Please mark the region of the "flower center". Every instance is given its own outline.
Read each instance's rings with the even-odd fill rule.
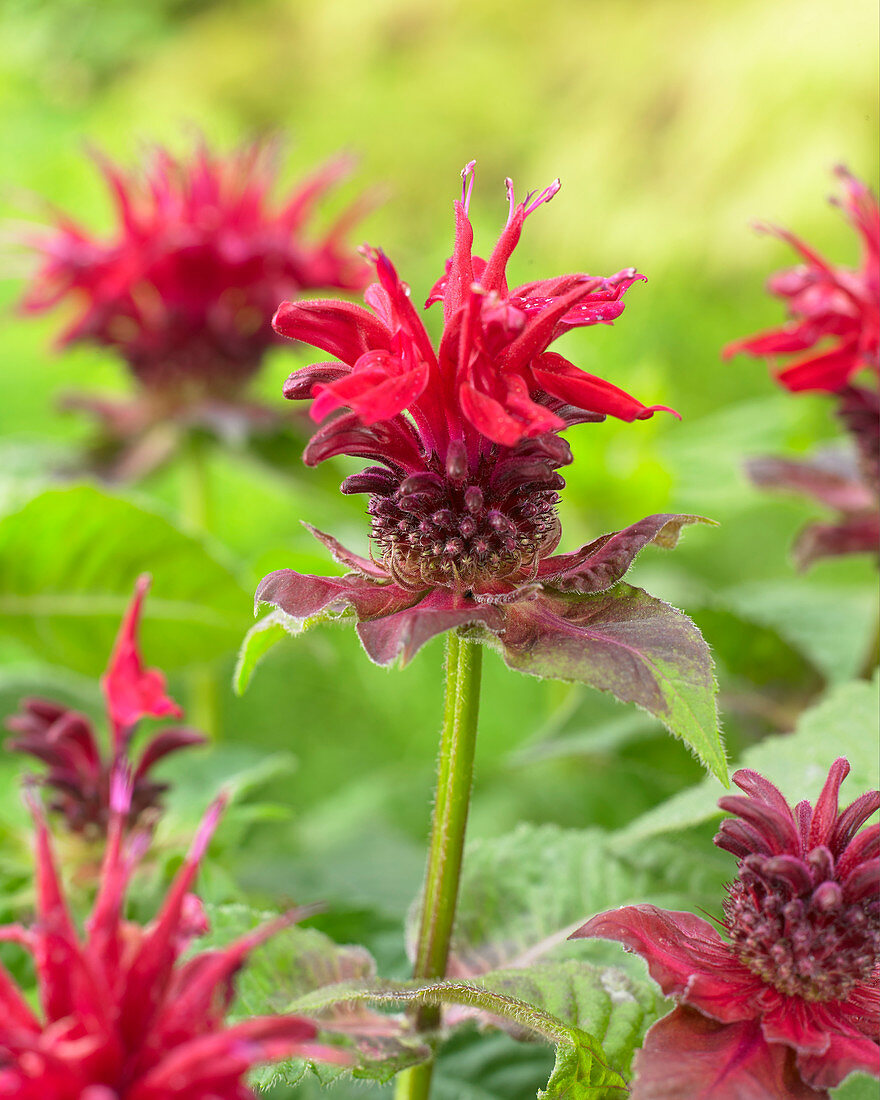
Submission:
[[[769,857],[750,855],[740,863],[740,877],[728,887],[729,896],[724,904],[727,931],[742,962],[754,973],[786,996],[796,996],[808,1001],[846,1000],[857,983],[870,979],[880,948],[880,902],[876,898],[847,903],[841,885],[834,880],[833,859],[826,848],[817,848],[802,860],[787,856]]]
[[[417,589],[436,585],[465,592],[500,593],[535,576],[539,560],[554,550],[561,534],[556,508],[564,482],[545,455],[514,454],[501,462],[482,461],[477,471],[470,471],[460,480],[452,479],[439,462],[432,460],[427,471],[404,478],[386,491],[372,494],[368,510],[372,518],[372,536],[387,569],[401,586]]]

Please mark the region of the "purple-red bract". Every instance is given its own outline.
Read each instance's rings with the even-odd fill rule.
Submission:
[[[850,768],[843,757],[834,763],[814,807],[804,800],[792,809],[775,786],[753,770],[739,770],[732,778],[746,796],[725,796],[718,805],[737,816],[723,821],[715,844],[737,856],[738,872],[724,903],[723,938],[710,923],[689,913],[664,911],[649,905],[627,907],[595,916],[573,936],[614,939],[646,958],[651,975],[679,1006],[651,1028],[635,1062],[634,1100],[759,1100],[763,1097],[818,1100],[854,1070],[880,1076],[880,895],[880,825],[861,826],[880,806],[880,791],[867,791],[841,812],[838,807],[839,787]]]

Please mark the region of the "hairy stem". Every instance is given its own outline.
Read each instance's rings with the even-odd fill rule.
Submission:
[[[415,979],[431,979],[444,976],[446,968],[458,896],[462,858],[471,790],[479,704],[482,656],[481,646],[450,631],[447,638],[445,710],[439,757],[438,774],[422,910],[414,969]],[[425,1100],[429,1096],[433,1065],[429,1062],[406,1071],[397,1079],[396,1100]],[[439,1005],[422,1005],[415,1019],[420,1030],[434,1030],[440,1023]]]

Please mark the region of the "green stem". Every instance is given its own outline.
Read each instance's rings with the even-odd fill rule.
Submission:
[[[211,441],[197,431],[190,434],[183,452],[180,470],[180,514],[183,525],[201,535],[209,533],[212,521],[212,498],[208,457]],[[214,670],[208,666],[191,668],[188,675],[189,718],[194,727],[204,731],[216,741],[220,734],[220,711],[218,691]]]
[[[415,979],[434,979],[445,975],[456,908],[472,781],[479,703],[482,657],[482,647],[451,631],[447,636],[446,685],[445,707],[431,835],[414,972]],[[396,1100],[426,1100],[430,1092],[433,1063],[429,1062],[406,1071],[397,1079]],[[417,1027],[424,1031],[437,1029],[440,1021],[440,1008],[436,1005],[420,1006],[416,1019]]]
[[[209,532],[212,519],[212,499],[208,463],[209,440],[197,432],[192,432],[189,436],[182,456],[181,474],[180,515],[185,525],[201,534]]]

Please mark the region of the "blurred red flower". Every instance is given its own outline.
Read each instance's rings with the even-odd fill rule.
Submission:
[[[110,787],[113,770],[127,755],[129,744],[140,720],[146,717],[182,717],[182,709],[167,695],[164,675],[157,669],[144,668],[136,635],[150,578],[143,574],[136,583],[134,596],[124,617],[102,683],[111,733],[110,751],[104,752],[88,717],[50,700],[35,698],[24,699],[21,713],[8,718],[5,726],[16,735],[5,743],[7,749],[31,754],[48,766],[40,782],[54,793],[51,808],[63,814],[72,832],[105,832],[110,816]],[[146,811],[161,809],[161,797],[169,786],[150,777],[152,767],[170,753],[207,741],[203,734],[187,728],[173,727],[162,730],[147,743],[133,772],[128,822],[133,826]]]
[[[138,400],[127,403],[77,396],[70,403],[96,412],[110,435],[132,438],[158,420],[179,419],[231,434],[271,419],[271,411],[243,398],[244,387],[260,366],[266,351],[277,341],[269,322],[280,300],[320,288],[359,290],[366,282],[366,267],[344,241],[345,233],[365,207],[356,203],[324,234],[308,234],[315,204],[350,168],[346,157],[329,163],[277,204],[270,199],[277,179],[277,144],[261,140],[223,158],[201,142],[188,158],[176,158],[160,146],[152,150],[137,170],[124,171],[99,153],[94,156],[114,203],[114,225],[107,240],[93,234],[59,211],[53,228],[30,234],[26,242],[44,258],[20,304],[24,313],[41,313],[68,302],[75,316],[57,340],[60,347],[83,341],[113,349],[125,362],[139,384]]]
[[[839,785],[851,769],[843,757],[834,763],[815,806],[803,800],[793,810],[775,786],[754,771],[742,769],[731,777],[746,796],[725,796],[718,805],[736,816],[723,822],[714,843],[738,857],[738,873],[724,902],[723,939],[710,923],[689,913],[663,911],[649,905],[627,907],[594,917],[573,936],[615,939],[646,958],[651,975],[679,1005],[650,1029],[635,1062],[634,1100],[676,1096],[683,1100],[757,1100],[769,1096],[799,1100],[819,1100],[854,1070],[880,1076],[880,825],[861,826],[880,806],[880,791],[864,793],[841,813],[838,808]]]
[[[114,774],[107,847],[97,896],[83,936],[74,927],[54,860],[49,834],[35,799],[31,799],[37,838],[37,920],[32,927],[0,927],[0,939],[21,944],[33,958],[42,1011],[33,1010],[6,970],[0,964],[0,1096],[18,1100],[245,1100],[254,1095],[243,1079],[254,1064],[293,1056],[343,1063],[347,1056],[313,1041],[318,1031],[312,1022],[296,1016],[250,1018],[227,1028],[223,1021],[233,998],[235,977],[251,951],[294,914],[263,926],[223,948],[204,951],[180,961],[193,939],[207,930],[205,913],[190,889],[225,802],[221,798],[209,809],[155,919],[145,927],[123,918],[128,881],[145,849],[144,833],[124,835],[131,791],[122,771]]]
[[[828,263],[802,242],[784,230],[771,230],[793,245],[808,262],[778,274],[769,281],[770,291],[788,300],[792,320],[780,328],[730,344],[723,352],[726,358],[740,351],[775,359],[816,347],[816,351],[789,364],[776,375],[791,392],[813,390],[833,393],[837,401],[836,415],[850,434],[855,453],[829,451],[804,460],[769,457],[750,459],[745,466],[750,477],[761,488],[804,494],[838,513],[834,522],[811,522],[799,535],[792,550],[795,563],[802,570],[821,558],[880,551],[880,374],[880,209],[871,191],[843,168],[837,169],[847,191],[843,207],[862,241],[862,262],[858,271]],[[859,382],[855,377],[866,367],[872,372]]]
[[[869,188],[841,167],[837,170],[846,191],[842,207],[861,240],[862,256],[859,269],[830,264],[812,248],[784,229],[766,227],[787,242],[802,256],[804,263],[773,275],[768,284],[770,292],[786,300],[791,320],[779,327],[729,344],[723,351],[726,358],[743,351],[758,358],[785,359],[813,348],[813,352],[789,363],[777,373],[778,380],[792,392],[812,390],[839,392],[862,367],[878,371],[880,351],[880,213],[877,200]]]

